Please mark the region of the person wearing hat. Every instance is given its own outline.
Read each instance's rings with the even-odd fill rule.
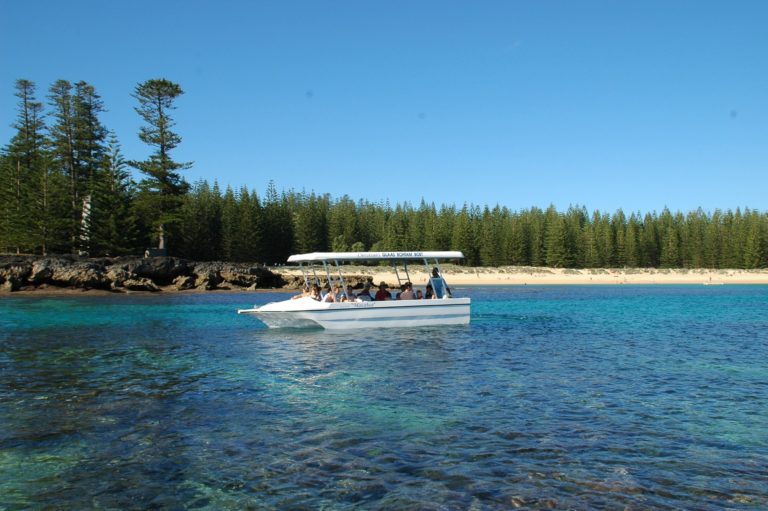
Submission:
[[[391,300],[391,294],[387,290],[387,284],[382,281],[379,285],[379,290],[376,292],[374,300],[379,301]]]

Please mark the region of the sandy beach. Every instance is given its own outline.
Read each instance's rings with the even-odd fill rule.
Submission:
[[[644,268],[626,269],[572,269],[512,266],[495,268],[477,267],[472,268],[448,265],[442,268],[444,276],[450,285],[591,285],[650,284],[688,284],[711,285],[738,284],[768,284],[768,270],[749,270],[727,269],[716,270],[698,269],[648,269]],[[391,285],[398,283],[394,272],[384,267],[345,267],[344,274],[371,276],[376,284],[383,281]],[[427,278],[423,267],[412,267],[409,272],[414,285],[421,286],[426,284]],[[273,270],[285,275],[301,275],[300,270],[282,268]]]

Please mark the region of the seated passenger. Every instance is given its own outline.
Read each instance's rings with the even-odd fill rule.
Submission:
[[[404,300],[408,300],[415,299],[415,296],[412,288],[412,284],[410,282],[406,282],[404,285],[404,289],[400,294],[399,298],[397,299]]]
[[[423,293],[419,288],[416,292],[416,299],[422,299],[424,298]]]
[[[339,284],[333,286],[333,292],[332,290],[333,297],[335,302],[339,302],[342,301],[342,297],[344,296],[343,290]]]
[[[293,296],[291,300],[294,300],[302,298],[310,297],[310,289],[308,286],[304,286],[302,290],[301,294]]]
[[[391,300],[391,296],[387,289],[387,284],[382,281],[379,286],[379,290],[376,292],[375,299],[376,301],[380,301]]]
[[[338,290],[339,290],[338,285],[334,285],[332,290],[327,291],[323,297],[322,301],[325,302],[336,302],[337,300]],[[328,285],[326,285],[326,290],[328,287]]]
[[[311,286],[309,297],[313,299],[319,301],[321,300],[321,294],[319,285],[316,283]]]
[[[427,284],[426,287],[425,292],[424,299],[432,299],[436,298],[436,295],[435,295],[431,284]]]
[[[357,299],[360,301],[373,301],[373,298],[370,293],[370,287],[369,283],[366,283],[363,289],[360,293],[357,294]]]

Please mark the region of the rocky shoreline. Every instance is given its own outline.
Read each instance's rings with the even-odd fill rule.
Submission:
[[[147,257],[88,258],[71,255],[44,257],[36,256],[0,255],[0,292],[32,291],[37,290],[100,290],[120,293],[133,291],[156,292],[167,290],[249,290],[294,287],[291,277],[286,279],[261,265],[246,263],[208,262],[196,262],[173,257]]]
[[[229,290],[238,291],[277,289],[294,290],[300,288],[304,281],[301,271],[294,267],[282,267],[272,270],[262,265],[252,263],[198,262],[172,257],[147,257],[88,258],[71,255],[43,257],[35,256],[0,255],[0,294],[15,292],[54,292],[92,291],[121,293],[136,292],[157,292]],[[542,285],[663,284],[757,284],[768,285],[768,269],[750,270],[728,269],[574,269],[517,267],[477,268],[461,267],[448,265],[443,270],[451,285]],[[344,281],[359,290],[365,282],[386,282],[392,287],[398,282],[397,276],[388,268],[376,266],[368,267],[349,267]],[[414,272],[414,285],[422,286],[427,283],[423,274]]]

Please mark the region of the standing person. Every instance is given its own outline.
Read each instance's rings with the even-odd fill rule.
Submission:
[[[391,294],[387,290],[387,284],[382,281],[379,286],[379,290],[377,291],[374,299],[377,301],[391,300]]]
[[[438,298],[449,297],[451,296],[451,292],[442,276],[441,276],[437,267],[435,267],[432,272],[432,276],[430,280],[432,284],[435,296]]]

